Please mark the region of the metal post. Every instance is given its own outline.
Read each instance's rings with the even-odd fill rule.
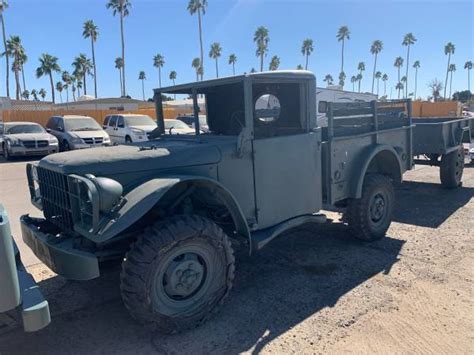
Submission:
[[[327,104],[327,109],[328,127],[328,135],[329,141],[334,135],[334,129],[333,122],[334,124],[333,117],[333,109],[332,104],[333,103],[329,102]]]
[[[155,91],[154,97],[156,113],[158,129],[161,135],[165,133],[164,119],[163,110],[163,106],[162,101],[161,92],[157,91]]]
[[[193,107],[195,126],[195,132],[196,136],[199,136],[200,135],[200,131],[199,112],[199,107],[198,103],[197,90],[195,89],[192,90],[193,103]]]

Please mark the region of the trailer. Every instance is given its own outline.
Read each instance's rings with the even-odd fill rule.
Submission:
[[[429,118],[414,118],[413,122],[415,126],[413,132],[413,145],[414,163],[422,165],[439,166],[440,170],[440,179],[443,186],[447,188],[454,188],[461,186],[465,155],[463,147],[463,143],[471,143],[471,135],[474,128],[474,118],[466,117],[431,117]]]

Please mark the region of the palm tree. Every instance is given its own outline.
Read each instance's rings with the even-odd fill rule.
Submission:
[[[402,45],[407,46],[406,66],[406,73],[405,75],[407,79],[405,87],[405,96],[408,97],[408,81],[409,65],[410,46],[414,44],[417,40],[413,34],[412,33],[408,33],[404,36],[403,40]]]
[[[198,17],[199,43],[200,41],[200,52],[201,76],[201,80],[203,79],[204,65],[204,54],[203,47],[202,24],[202,16],[205,15],[207,4],[207,0],[189,0],[188,4],[187,9],[191,15],[191,16],[197,13]]]
[[[50,80],[50,84],[52,96],[52,102],[55,103],[55,95],[54,88],[53,73],[61,71],[60,67],[57,62],[58,58],[46,53],[45,53],[39,58],[40,66],[36,70],[36,75],[38,79],[48,74]]]
[[[72,64],[75,69],[75,75],[82,79],[84,86],[84,95],[87,95],[87,75],[91,75],[92,73],[93,65],[90,59],[87,58],[85,54],[82,53],[77,56]]]
[[[63,88],[66,92],[66,101],[68,104],[69,100],[69,87],[72,83],[72,79],[70,74],[66,71],[63,71],[61,77],[62,82],[63,80]]]
[[[346,76],[344,72],[340,72],[339,75],[339,85],[343,87],[345,82]]]
[[[192,66],[195,70],[196,74],[196,81],[199,81],[199,73],[201,66],[201,62],[199,58],[194,58],[192,62]]]
[[[448,81],[448,77],[450,65],[451,55],[454,54],[455,50],[455,46],[453,43],[449,42],[445,45],[444,50],[445,55],[448,55],[448,59],[446,72],[446,76],[444,88],[444,99],[446,99],[446,92]]]
[[[41,97],[43,102],[45,101],[45,98],[47,94],[46,90],[43,88],[41,88],[38,93],[40,97]],[[54,94],[53,95],[54,97]]]
[[[269,70],[272,71],[278,70],[278,69],[280,65],[280,58],[276,55],[272,57],[269,66]]]
[[[122,58],[119,57],[115,59],[115,68],[118,69],[119,73],[120,80],[121,96],[123,96],[123,92],[124,92],[123,88],[122,71],[123,63]]]
[[[26,99],[24,100],[29,100],[30,92],[28,90],[24,90],[22,93],[22,98]]]
[[[172,80],[173,84],[174,87],[175,85],[175,81],[177,77],[177,72],[173,70],[174,71],[171,71],[169,75],[169,79]],[[176,100],[176,94],[174,94],[174,100]]]
[[[64,89],[63,85],[61,81],[58,81],[56,84],[56,90],[59,92],[60,96],[61,103],[63,103],[62,94],[63,89]]]
[[[384,84],[384,96],[386,96],[386,83],[388,80],[388,76],[387,74],[383,74],[382,76],[382,80]]]
[[[38,93],[36,89],[33,89],[30,94],[31,94],[32,98],[33,96],[34,101],[38,101]]]
[[[144,71],[140,71],[139,74],[139,75],[138,79],[142,81],[142,91],[143,101],[147,101],[145,99],[145,95],[144,82],[146,79],[146,75]]]
[[[157,68],[158,68],[159,76],[159,85],[160,89],[162,87],[161,76],[161,69],[164,65],[165,63],[164,56],[163,56],[160,54],[156,54],[153,59],[153,66]]]
[[[451,73],[450,77],[450,81],[449,96],[451,99],[452,89],[451,91],[452,87],[452,82],[453,74],[456,70],[456,66],[453,62],[453,64],[450,64],[449,71]]]
[[[209,53],[209,57],[213,59],[215,59],[216,71],[216,75],[217,79],[219,77],[218,66],[218,59],[221,55],[222,49],[219,43],[217,42],[215,42],[211,44],[211,48]]]
[[[313,44],[313,40],[308,38],[304,40],[302,46],[301,51],[302,53],[305,57],[305,70],[309,69],[308,68],[308,59],[311,54],[314,50]]]
[[[5,11],[8,7],[8,2],[5,0],[0,0],[0,20],[2,27],[3,40],[4,48],[4,52],[7,53],[7,39],[4,13]],[[6,71],[5,69],[6,77],[6,96],[10,98],[9,77],[10,66],[9,63],[9,56],[7,55],[5,56],[6,66]]]
[[[257,46],[256,54],[258,58],[259,56],[260,58],[260,70],[262,73],[263,69],[263,61],[264,57],[268,51],[269,33],[268,29],[263,26],[259,26],[261,27],[258,27],[254,35],[254,39],[253,39]]]
[[[346,26],[341,26],[338,31],[336,37],[339,42],[342,42],[341,55],[341,73],[345,72],[344,71],[344,55],[345,39],[349,40],[350,38],[350,32],[348,27]]]
[[[333,85],[333,77],[329,74],[327,74],[323,80],[323,81],[327,83],[327,86]]]
[[[250,73],[256,73],[256,69],[252,67],[250,71]]]
[[[94,20],[89,20],[84,23],[83,28],[83,37],[87,39],[87,38],[91,38],[92,58],[93,69],[94,83],[94,91],[96,99],[98,97],[97,90],[97,75],[95,55],[95,42],[97,41],[98,33],[98,28],[93,21]]]
[[[381,76],[382,78],[382,73],[379,71],[378,70],[375,74],[375,77],[377,81],[377,97],[379,94],[379,83]]]
[[[298,64],[296,68],[298,70],[302,70],[305,68],[300,64]]]
[[[365,63],[363,62],[359,62],[358,65],[357,69],[359,70],[359,74],[357,75],[358,81],[358,91],[360,94],[361,88],[361,81],[363,77],[362,74],[364,70],[365,72]]]
[[[358,73],[356,77],[356,81],[358,82],[358,91],[360,94],[361,86],[361,81],[363,77],[364,76],[360,73]]]
[[[22,46],[22,52],[19,58],[20,70],[22,74],[23,89],[26,90],[27,90],[26,86],[25,73],[24,68],[24,64],[28,61],[28,57],[25,52],[24,48]]]
[[[399,56],[395,59],[394,66],[397,68],[398,72],[398,83],[400,83],[400,82],[401,77],[400,70],[403,65],[403,61],[404,62],[403,58]],[[398,99],[400,99],[400,90],[398,93]],[[399,85],[397,85],[396,88],[398,90]],[[403,85],[402,86],[403,88]]]
[[[413,65],[413,67],[415,70],[415,85],[414,94],[414,98],[416,101],[417,87],[417,80],[418,70],[420,67],[420,61],[418,60],[416,60]]]
[[[402,82],[398,82],[396,85],[396,90],[398,90],[398,97],[400,100],[400,92],[403,90],[404,86]]]
[[[354,76],[351,76],[352,90],[354,93],[355,91],[355,82],[357,82],[357,80],[356,76],[352,75]]]
[[[235,54],[231,54],[229,57],[228,62],[228,64],[232,65],[233,73],[234,77],[235,75],[235,64],[237,61],[237,56]]]
[[[22,58],[24,54],[24,50],[22,46],[20,36],[11,36],[9,40],[7,40],[7,49],[6,56],[10,56],[13,60],[12,69],[14,73],[15,77],[16,89],[16,100],[21,100],[21,90],[19,72],[20,74],[21,68]]]
[[[470,70],[472,69],[473,65],[472,61],[467,61],[464,65],[464,69],[467,69],[468,73],[468,89],[470,92]]]
[[[106,9],[112,9],[114,15],[119,14],[120,16],[121,45],[122,51],[122,58],[121,56],[122,62],[121,72],[122,78],[122,96],[124,97],[126,96],[125,73],[125,50],[124,27],[124,17],[128,17],[131,5],[130,0],[110,0],[106,5]]]
[[[374,85],[376,76],[376,70],[377,60],[378,54],[382,51],[383,47],[383,42],[379,40],[375,40],[372,44],[370,50],[371,54],[375,55],[374,56],[374,65],[373,70],[372,87],[371,92],[373,95],[374,89]]]

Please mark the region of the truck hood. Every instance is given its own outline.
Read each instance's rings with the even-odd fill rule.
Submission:
[[[114,176],[126,173],[144,171],[148,171],[219,163],[221,156],[220,151],[215,145],[207,143],[201,143],[194,140],[185,141],[166,139],[131,145],[122,145],[110,147],[102,147],[73,151],[50,155],[44,158],[39,162],[39,166],[65,174],[75,174],[82,175],[89,174],[114,178]]]

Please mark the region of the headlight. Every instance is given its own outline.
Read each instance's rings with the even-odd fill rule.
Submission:
[[[56,137],[51,137],[49,140],[49,145],[58,145],[58,141]]]
[[[15,138],[9,138],[7,142],[10,146],[19,146],[21,145],[21,141],[19,139]]]
[[[136,135],[144,135],[145,133],[145,131],[143,130],[137,129],[133,128],[135,129],[131,129],[131,132]]]
[[[121,184],[113,179],[101,177],[94,177],[90,180],[92,180],[96,186],[99,193],[99,207],[100,211],[106,213],[110,211],[115,205],[119,200],[123,192],[123,188]]]
[[[39,184],[39,179],[37,170],[37,166],[33,164],[27,164],[27,174],[28,184],[30,192],[31,201],[35,206],[41,210],[42,210],[42,201]]]
[[[104,137],[103,142],[106,143],[110,143],[111,142],[110,137],[106,136],[108,137]]]

